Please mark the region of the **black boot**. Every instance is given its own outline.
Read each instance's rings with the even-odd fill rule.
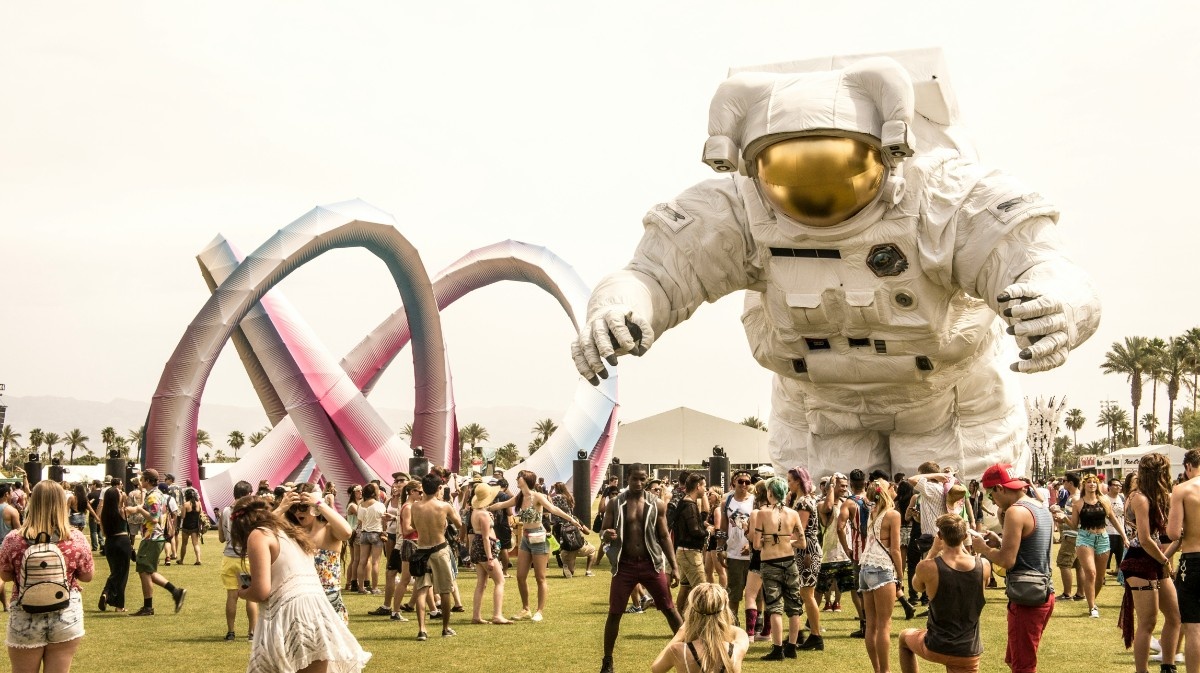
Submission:
[[[773,661],[782,660],[784,657],[784,648],[780,645],[773,645],[771,652],[761,658],[761,660],[768,661]]]
[[[602,660],[602,666],[599,673],[614,673],[613,661],[612,657],[604,657]]]
[[[904,611],[906,621],[914,618],[915,613],[915,609],[911,603],[903,596],[899,596],[899,601]]]
[[[796,648],[801,651],[823,651],[824,649],[823,637],[812,632],[805,641]]]
[[[851,633],[849,637],[862,639],[865,638],[865,620],[859,620],[860,628],[856,631]]]
[[[797,657],[797,644],[788,642],[785,642],[783,646],[783,656],[787,658],[791,658],[793,659]]]

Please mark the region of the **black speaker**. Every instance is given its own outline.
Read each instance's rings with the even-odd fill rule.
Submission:
[[[36,453],[31,453],[28,460],[23,467],[25,471],[27,479],[31,488],[43,479],[43,464],[40,460],[40,456]]]
[[[66,470],[56,459],[55,463],[50,466],[48,471],[50,480],[56,483],[61,483],[65,478]]]
[[[413,457],[409,459],[409,474],[411,479],[418,480],[428,474],[431,466],[430,461],[424,457]]]
[[[120,479],[123,481],[126,479],[125,460],[118,451],[114,450],[109,452],[108,456],[105,461],[105,475],[109,477]]]
[[[591,462],[587,459],[574,459],[573,464],[572,492],[574,499],[574,507],[573,514],[586,526],[590,526],[591,520],[591,501],[590,478]]]
[[[708,459],[708,487],[716,486],[720,488],[722,493],[730,491],[730,466],[728,458],[724,456],[713,456]]]

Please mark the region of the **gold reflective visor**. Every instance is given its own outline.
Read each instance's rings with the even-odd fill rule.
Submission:
[[[852,138],[825,136],[804,136],[780,141],[765,148],[757,157],[757,177],[764,195],[779,212],[802,224],[815,227],[832,227],[848,220],[874,201],[882,185],[885,169],[878,148],[866,142]]]

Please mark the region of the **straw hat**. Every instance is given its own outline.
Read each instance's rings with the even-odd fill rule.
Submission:
[[[475,485],[471,505],[473,509],[481,509],[486,507],[492,503],[500,490],[498,486],[486,483],[480,483]]]

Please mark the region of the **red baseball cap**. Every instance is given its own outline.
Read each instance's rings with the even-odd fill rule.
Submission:
[[[1021,478],[1012,465],[1004,463],[997,463],[986,469],[982,476],[981,482],[983,487],[988,489],[999,486],[1009,489],[1017,490],[1026,488],[1029,484],[1025,479]]]

